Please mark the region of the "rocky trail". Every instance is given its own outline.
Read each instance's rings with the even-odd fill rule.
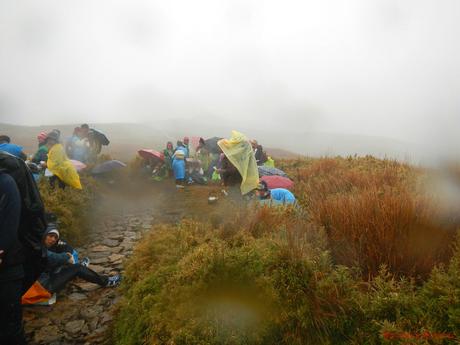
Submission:
[[[167,185],[160,189],[148,189],[141,191],[117,192],[102,196],[94,206],[94,223],[86,245],[77,248],[80,258],[87,256],[91,261],[88,268],[105,275],[123,274],[123,263],[133,252],[133,248],[144,232],[150,230],[155,223],[176,222],[184,216],[191,216],[194,212],[209,217],[213,212],[218,213],[222,212],[223,204],[208,209],[207,196],[211,189],[205,188],[176,191],[174,186]],[[28,306],[24,308],[25,331],[30,344],[108,344],[114,310],[121,296],[118,288],[102,288],[95,284],[76,279],[58,294],[56,303],[50,306]]]
[[[120,298],[119,288],[102,288],[95,284],[89,283],[76,279],[57,295],[57,302],[50,306],[28,306],[24,308],[25,331],[30,344],[101,344],[108,343],[108,334],[117,302]],[[164,208],[157,206],[164,204],[160,201],[165,195],[160,190],[140,196],[117,193],[103,196],[94,206],[94,223],[86,245],[76,248],[80,258],[87,256],[91,259],[89,268],[99,273],[106,275],[123,274],[123,262],[132,254],[134,245],[141,238],[142,233],[149,230],[154,222],[165,221],[177,221],[177,214],[168,214]]]

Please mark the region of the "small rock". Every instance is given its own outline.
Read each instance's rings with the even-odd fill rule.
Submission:
[[[116,261],[121,261],[124,257],[124,255],[118,254],[113,254],[108,257],[108,258],[111,263],[118,262]]]
[[[112,315],[107,313],[108,314],[105,314],[102,318],[100,322],[101,322],[101,325],[104,325],[112,321],[113,317]]]
[[[106,257],[112,254],[112,251],[106,251],[104,252],[93,252],[89,255],[90,259],[96,259],[104,257]]]
[[[73,293],[69,295],[68,298],[73,301],[80,301],[85,299],[88,297],[84,294],[80,293]]]
[[[95,246],[89,249],[93,252],[99,252],[110,251],[110,248],[106,246],[102,245],[99,245]]]
[[[103,257],[101,258],[93,259],[92,261],[93,263],[98,265],[103,264],[105,264],[109,262],[108,257]]]
[[[71,334],[72,335],[76,335],[82,332],[82,330],[85,325],[85,321],[83,320],[76,320],[68,322],[65,326],[65,330],[66,332]]]
[[[103,308],[100,306],[94,305],[96,306],[92,306],[82,309],[80,313],[83,318],[87,320],[96,318],[97,319],[103,311]]]
[[[118,246],[119,242],[118,240],[110,239],[111,238],[106,238],[106,239],[102,241],[102,244],[109,247],[114,247]]]
[[[73,284],[77,286],[77,287],[83,291],[88,292],[94,291],[95,290],[99,288],[100,286],[97,284],[92,283],[88,282],[79,282]]]
[[[50,326],[39,328],[37,329],[34,335],[34,342],[38,344],[49,344],[56,341],[60,340],[63,336],[60,332],[58,328],[59,327],[52,325],[54,326]]]
[[[101,274],[102,273],[105,271],[105,267],[99,265],[93,264],[91,263],[89,267],[89,268],[97,273]]]

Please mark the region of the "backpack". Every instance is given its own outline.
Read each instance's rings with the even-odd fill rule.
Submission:
[[[0,171],[9,174],[16,182],[21,198],[21,211],[18,235],[19,242],[17,248],[15,248],[16,254],[11,258],[18,263],[22,263],[26,258],[35,257],[38,259],[42,259],[46,258],[46,250],[43,245],[42,241],[45,233],[47,224],[45,216],[44,205],[34,178],[26,163],[22,160],[4,151],[0,151]]]

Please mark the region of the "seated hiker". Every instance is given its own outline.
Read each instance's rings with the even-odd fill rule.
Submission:
[[[187,180],[188,184],[198,183],[199,184],[203,185],[207,184],[207,179],[204,175],[204,171],[201,165],[201,162],[197,159],[188,158],[187,160],[186,158],[187,176]]]
[[[34,155],[32,159],[32,162],[36,164],[41,164],[42,162],[46,162],[48,157],[48,148],[46,144],[47,134],[48,133],[42,132],[37,136],[38,142],[38,149],[36,153]]]
[[[231,186],[240,185],[242,181],[242,177],[238,170],[230,161],[227,156],[223,155],[222,159],[221,160],[220,168],[216,170],[220,173],[220,174],[224,184],[224,186],[228,187]]]
[[[295,204],[296,200],[295,197],[289,190],[282,188],[269,189],[267,184],[265,181],[261,181],[258,186],[256,193],[262,203],[268,203],[276,205],[281,205]]]
[[[74,166],[67,157],[64,151],[63,145],[59,143],[60,133],[58,130],[53,130],[47,135],[46,144],[48,151],[48,158],[45,165],[52,175],[50,178],[51,187],[55,185],[57,180],[60,188],[64,189],[66,185],[70,186],[77,189],[82,189],[79,176]],[[46,171],[44,176],[47,176]]]
[[[80,263],[76,263],[75,257],[76,257],[74,249],[64,241],[60,240],[60,234],[54,223],[49,223],[44,239],[44,244],[47,249],[48,257],[48,261],[46,269],[39,277],[38,282],[47,290],[51,293],[56,293],[62,290],[69,282],[78,277],[86,281],[100,285],[102,287],[113,287],[118,285],[121,280],[121,276],[117,275],[110,277],[99,274],[87,267],[90,259],[86,258]]]
[[[28,159],[26,155],[23,151],[23,147],[20,146],[15,144],[12,144],[11,141],[10,137],[5,135],[0,135],[0,151],[4,151],[24,160]]]
[[[186,172],[185,161],[185,155],[184,151],[180,150],[176,150],[173,157],[173,161],[172,165],[177,188],[183,188],[183,186],[185,179]]]
[[[268,158],[262,146],[258,144],[257,140],[251,140],[250,142],[252,147],[254,151],[255,158],[258,166],[263,165],[264,165]]]

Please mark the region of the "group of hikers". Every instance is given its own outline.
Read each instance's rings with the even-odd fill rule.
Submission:
[[[44,175],[49,179],[51,189],[57,184],[63,188],[70,186],[77,189],[82,189],[78,173],[68,156],[89,162],[104,143],[94,144],[98,140],[88,125],[82,125],[67,142],[65,150],[60,142],[61,132],[56,129],[46,133],[42,132],[38,136],[38,149],[34,155],[27,157],[22,147],[11,142],[10,136],[0,134],[0,344],[26,344],[22,321],[22,304],[52,304],[59,291],[63,290],[68,283],[77,277],[104,287],[115,287],[121,282],[121,275],[106,276],[97,273],[90,268],[90,258],[79,260],[78,252],[62,239],[58,227],[58,220],[51,210],[46,210],[36,182],[37,176]]]
[[[275,168],[275,161],[269,157],[261,145],[255,140],[249,140],[241,133],[234,131],[230,139],[215,137],[206,140],[200,137],[194,137],[192,141],[188,136],[177,142],[175,148],[171,141],[167,142],[166,147],[162,152],[147,149],[139,150],[139,154],[143,159],[143,171],[158,182],[170,177],[174,177],[177,188],[182,189],[186,185],[195,184],[222,183],[224,187],[229,188],[240,185],[241,194],[246,195],[256,196],[265,204],[268,200],[277,204],[290,204],[295,203],[295,197],[289,189],[284,187],[291,187],[293,183],[284,172]]]
[[[86,123],[75,129],[71,137],[61,145],[61,132],[56,129],[38,134],[38,148],[34,155],[28,157],[21,146],[14,144],[7,135],[0,136],[0,344],[26,344],[22,323],[22,304],[53,303],[57,292],[61,291],[70,281],[77,277],[104,287],[117,286],[121,279],[120,274],[108,277],[91,270],[88,258],[79,259],[77,251],[61,238],[56,217],[51,210],[45,210],[37,184],[37,179],[47,178],[51,187],[82,189],[78,168],[95,161],[102,145],[107,145],[109,141],[101,132],[90,128]],[[238,195],[256,197],[263,205],[295,204],[295,197],[289,189],[294,185],[284,172],[276,168],[273,161],[256,140],[249,141],[243,134],[234,131],[229,139],[215,137],[207,140],[197,137],[185,137],[174,145],[169,141],[162,153],[148,148],[137,151],[143,159],[142,170],[158,181],[174,177],[176,188],[183,189],[186,185],[211,183],[222,184],[226,190],[238,191]],[[104,167],[127,166],[120,161],[110,161],[99,164]]]

